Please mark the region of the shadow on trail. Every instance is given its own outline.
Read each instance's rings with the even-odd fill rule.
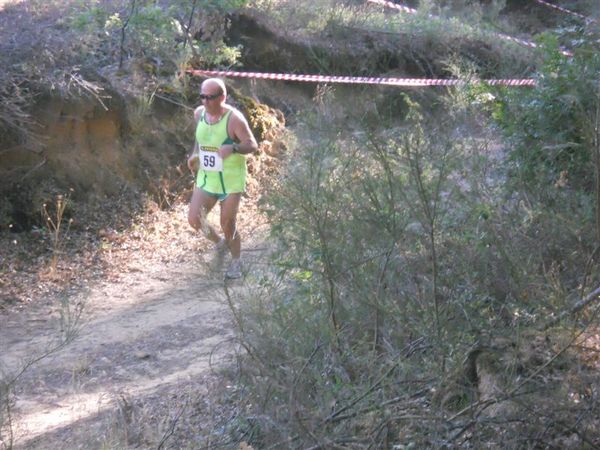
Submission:
[[[32,367],[20,378],[15,390],[17,400],[15,410],[15,448],[97,448],[119,430],[124,433],[136,423],[139,443],[143,445],[144,440],[160,438],[162,427],[168,426],[169,418],[182,402],[198,401],[198,393],[207,392],[208,380],[216,384],[218,370],[230,367],[235,350],[232,317],[224,291],[225,282],[219,269],[211,273],[210,255],[194,255],[190,261],[152,267],[128,274],[115,284],[101,283],[91,288],[87,301],[88,308],[80,334],[71,344]],[[0,331],[2,341],[10,336],[12,344],[3,358],[13,364],[44,344],[51,335],[49,326],[37,326],[31,330],[17,329],[17,323],[9,324]],[[263,251],[249,247],[246,267],[258,264]],[[229,290],[238,292],[251,282],[250,278],[226,283]],[[127,408],[137,411],[134,419],[125,417]],[[143,421],[155,425],[149,429],[138,421],[145,417]]]

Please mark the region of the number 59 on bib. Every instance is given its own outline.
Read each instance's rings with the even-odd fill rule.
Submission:
[[[200,150],[199,153],[200,162],[200,166],[203,170],[208,171],[223,171],[223,161],[221,157],[215,152]]]

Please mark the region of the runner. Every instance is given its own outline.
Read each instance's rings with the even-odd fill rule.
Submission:
[[[225,103],[227,96],[226,86],[222,80],[217,78],[209,78],[202,83],[200,96],[202,104],[194,112],[196,125],[194,149],[187,162],[188,166],[192,172],[197,173],[196,182],[189,209],[188,220],[191,226],[197,230],[202,230],[208,239],[214,243],[218,251],[229,249],[232,257],[231,263],[226,273],[226,278],[238,278],[242,276],[241,257],[241,239],[236,226],[236,220],[242,194],[245,192],[247,171],[245,155],[255,152],[259,148],[246,120],[240,111]],[[220,221],[223,237],[207,222],[207,216],[217,202],[220,202]]]

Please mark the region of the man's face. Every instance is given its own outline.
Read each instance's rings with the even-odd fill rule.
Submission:
[[[223,94],[219,86],[210,84],[211,85],[202,86],[200,96],[201,100],[204,104],[208,106],[210,104],[215,103],[220,100]]]

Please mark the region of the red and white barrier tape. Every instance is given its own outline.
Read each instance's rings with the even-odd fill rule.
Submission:
[[[560,11],[580,18],[588,22],[599,22],[596,20],[588,17],[582,14],[568,9],[557,5],[555,5],[543,0],[533,0],[540,4]]]
[[[414,14],[418,12],[417,10],[404,6],[389,1],[383,0],[367,0],[368,3],[378,4],[386,7],[409,13]],[[527,47],[536,48],[539,46],[531,41],[524,40],[500,33],[493,33],[497,36],[503,39],[511,41]],[[561,50],[561,53],[566,56],[572,56],[573,54],[566,50]],[[535,0],[540,1],[542,0]]]
[[[230,77],[292,81],[326,83],[364,84],[377,85],[402,86],[413,87],[436,86],[451,86],[468,84],[464,81],[455,79],[426,79],[404,78],[386,78],[364,77],[336,76],[321,75],[276,73],[246,72],[205,70],[187,70],[187,72],[193,75],[204,75],[226,77]],[[489,79],[487,80],[475,80],[470,83],[485,83],[491,85],[520,86],[535,86],[536,82],[532,79]]]
[[[366,0],[370,3],[378,4],[384,6],[394,9],[409,13],[414,14],[418,12],[416,9],[411,8],[391,2],[392,1],[380,0]]]

